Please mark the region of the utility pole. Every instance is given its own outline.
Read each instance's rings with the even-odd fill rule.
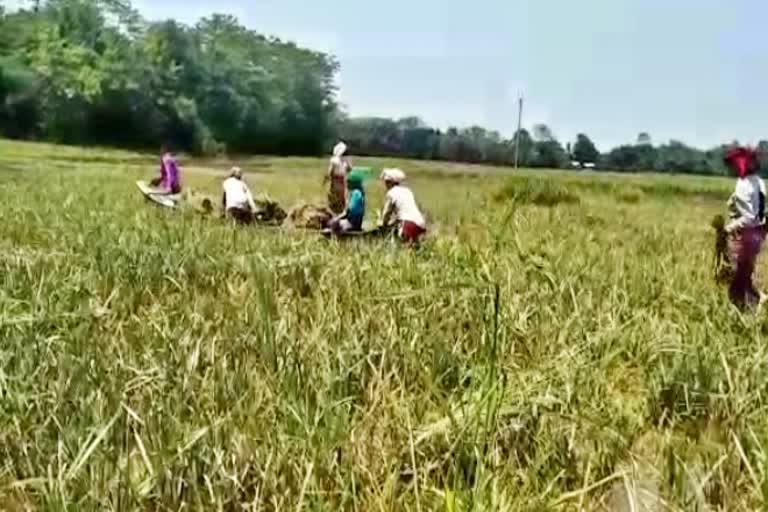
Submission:
[[[517,131],[515,135],[515,169],[517,170],[519,167],[519,155],[521,132],[522,123],[523,105],[523,97],[522,93],[519,97],[519,101],[518,124]]]

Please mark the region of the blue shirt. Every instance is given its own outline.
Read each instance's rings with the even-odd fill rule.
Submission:
[[[365,212],[365,197],[363,191],[358,189],[354,189],[350,191],[349,196],[346,214],[347,218],[356,229],[361,229]]]

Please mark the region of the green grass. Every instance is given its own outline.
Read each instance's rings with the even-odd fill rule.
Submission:
[[[401,165],[432,222],[431,237],[420,250],[404,250],[384,241],[335,244],[309,233],[235,228],[189,211],[170,212],[151,207],[141,199],[132,182],[155,174],[154,155],[0,142],[0,508],[50,510],[598,510],[621,482],[652,481],[670,510],[755,510],[765,508],[768,485],[768,356],[765,317],[737,314],[712,280],[710,218],[722,210],[732,183],[724,179],[507,170],[451,164],[363,159],[361,165]],[[252,186],[287,205],[323,197],[324,159],[240,159]],[[184,161],[184,184],[215,195],[229,161]],[[370,222],[381,204],[382,186],[369,181]]]

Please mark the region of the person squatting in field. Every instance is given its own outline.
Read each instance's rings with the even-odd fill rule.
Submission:
[[[330,160],[328,170],[323,183],[329,183],[328,198],[328,207],[336,214],[340,214],[344,212],[346,204],[346,179],[351,169],[351,165],[347,156],[348,146],[343,142],[339,142],[333,149],[333,154]]]
[[[242,170],[238,167],[233,167],[228,178],[223,182],[222,186],[223,190],[222,203],[223,212],[225,216],[233,219],[238,222],[248,224],[254,219],[257,207],[251,192],[247,184],[242,180]]]
[[[358,171],[351,171],[346,178],[348,193],[345,211],[331,220],[330,225],[331,231],[337,234],[363,231],[362,228],[365,212],[365,196],[363,184],[363,177]]]
[[[755,307],[764,300],[764,296],[758,292],[753,281],[753,275],[758,256],[765,240],[765,210],[766,188],[762,179],[758,176],[759,164],[757,154],[752,148],[736,147],[729,150],[724,157],[724,162],[737,176],[735,190],[728,202],[729,220],[724,227],[728,237],[728,245],[730,260],[733,266],[729,288],[729,298],[738,307]]]
[[[385,228],[390,226],[394,223],[397,228],[398,235],[403,242],[410,243],[417,243],[426,232],[426,221],[416,202],[413,192],[403,184],[406,178],[405,173],[399,169],[384,169],[380,176],[387,190],[381,224]]]
[[[177,160],[167,146],[162,146],[161,150],[160,169],[160,176],[149,183],[153,186],[161,189],[164,194],[177,194],[181,192],[180,177],[180,169]]]

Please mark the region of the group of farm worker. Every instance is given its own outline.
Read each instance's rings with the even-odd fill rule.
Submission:
[[[362,230],[362,225],[365,213],[365,193],[363,185],[364,176],[353,169],[347,154],[348,148],[344,142],[340,142],[334,147],[325,182],[329,184],[328,197],[329,209],[338,215],[330,221],[331,230],[336,233],[348,233]],[[396,227],[399,238],[406,243],[418,242],[426,231],[426,222],[411,189],[403,184],[407,177],[402,170],[395,168],[387,168],[382,171],[380,178],[387,190],[381,221],[381,227]]]
[[[721,227],[723,251],[728,265],[729,297],[734,304],[742,308],[752,308],[762,304],[767,296],[758,291],[753,280],[756,263],[766,238],[766,185],[758,174],[760,167],[757,151],[748,147],[738,146],[727,150],[724,159],[725,164],[737,177],[735,189],[728,202],[728,221]],[[362,231],[366,202],[363,184],[364,176],[353,169],[347,154],[348,148],[343,141],[334,146],[325,181],[328,186],[328,206],[336,215],[330,222],[331,231],[338,234]],[[401,169],[384,169],[380,177],[387,191],[380,227],[396,227],[399,238],[405,242],[417,242],[426,233],[426,222],[412,192],[404,183],[406,176]],[[256,210],[255,200],[239,168],[235,167],[223,183],[222,208],[226,215],[236,220],[250,219]],[[170,151],[163,147],[160,164],[160,176],[151,183],[169,194],[177,194],[181,190],[179,165]]]
[[[333,149],[327,174],[324,181],[328,186],[328,207],[335,215],[329,223],[331,231],[340,235],[362,231],[366,205],[363,174],[353,169],[347,154],[348,146],[343,142],[339,142]],[[406,174],[400,169],[390,168],[382,171],[380,178],[386,189],[385,203],[379,228],[395,228],[398,236],[403,242],[412,243],[418,242],[426,232],[426,222],[410,188],[404,185]],[[222,185],[222,211],[224,215],[240,222],[249,222],[258,209],[251,190],[243,179],[242,170],[238,167],[233,167]],[[150,183],[167,194],[177,194],[181,191],[180,178],[180,169],[176,159],[167,147],[162,147],[160,163],[160,176]]]

